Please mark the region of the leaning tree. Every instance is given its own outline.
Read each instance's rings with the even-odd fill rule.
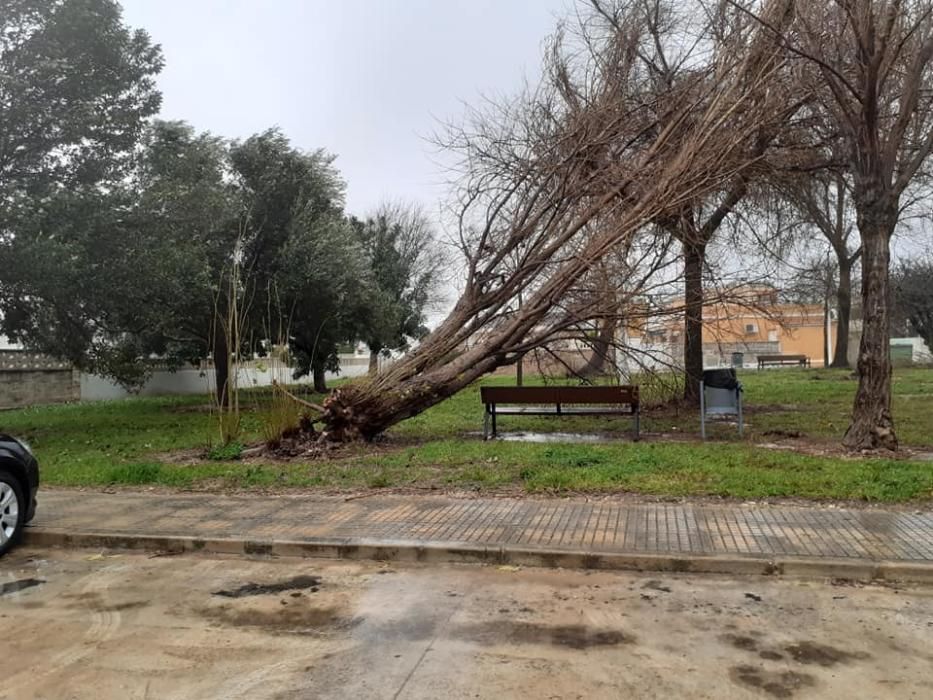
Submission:
[[[700,90],[661,125],[656,94],[644,87],[644,70],[636,53],[651,38],[637,25],[621,25],[606,34],[585,65],[564,78],[578,82],[587,97],[584,108],[576,108],[561,97],[563,92],[548,79],[518,100],[472,112],[464,125],[450,135],[449,143],[463,155],[464,172],[458,232],[465,263],[465,288],[448,316],[413,352],[374,379],[338,389],[327,398],[322,409],[326,435],[333,439],[368,438],[450,396],[493,369],[508,364],[595,313],[592,297],[570,294],[575,286],[601,260],[633,239],[646,224],[678,211],[727,183],[757,161],[748,147],[788,101],[773,85],[784,65],[770,32],[756,31],[739,45],[718,47],[716,58],[707,63]],[[769,7],[768,24],[780,26],[787,21],[789,0]]]

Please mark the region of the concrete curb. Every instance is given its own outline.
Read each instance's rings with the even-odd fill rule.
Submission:
[[[175,553],[196,552],[286,557],[437,563],[477,563],[551,568],[781,576],[805,578],[831,578],[863,582],[878,581],[894,581],[933,584],[933,563],[905,561],[875,561],[862,559],[779,557],[771,559],[755,556],[603,552],[544,548],[480,546],[473,543],[439,542],[420,543],[408,541],[321,538],[313,540],[291,541],[286,540],[256,541],[234,538],[207,538],[83,532],[78,533],[27,528],[24,533],[23,544],[44,547],[131,549]]]

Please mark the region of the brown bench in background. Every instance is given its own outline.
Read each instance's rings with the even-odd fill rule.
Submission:
[[[632,416],[634,423],[634,439],[639,440],[640,420],[639,386],[548,386],[526,387],[481,387],[481,399],[485,406],[484,421],[484,440],[497,435],[497,415],[569,416],[592,415],[617,415]]]
[[[762,369],[767,366],[774,365],[778,366],[793,365],[797,365],[801,367],[810,367],[811,365],[809,356],[802,355],[758,355],[758,368]]]

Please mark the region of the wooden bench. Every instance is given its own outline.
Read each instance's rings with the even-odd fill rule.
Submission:
[[[569,416],[590,415],[630,415],[634,421],[634,439],[639,440],[640,420],[639,386],[548,386],[526,387],[493,387],[483,386],[481,390],[481,399],[485,406],[484,421],[484,440],[497,435],[497,416],[504,415]]]
[[[800,354],[801,355],[758,355],[758,368],[762,369],[767,366],[777,365],[775,366],[797,365],[801,367],[811,367],[810,359],[808,356]]]

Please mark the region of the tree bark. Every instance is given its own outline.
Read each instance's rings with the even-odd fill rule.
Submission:
[[[370,377],[374,376],[378,373],[379,367],[379,351],[370,350],[368,370],[368,374]]]
[[[608,363],[617,324],[615,318],[611,318],[603,321],[596,339],[593,344],[593,350],[586,364],[581,368],[579,375],[583,377],[590,377],[605,374],[606,367]]]
[[[684,328],[684,401],[688,404],[699,405],[699,384],[702,378],[704,360],[703,351],[703,307],[704,295],[702,278],[706,245],[685,238],[683,243],[684,259],[684,297],[685,305]]]
[[[228,407],[230,403],[229,383],[230,379],[230,354],[225,330],[221,322],[215,321],[213,333],[212,351],[214,364],[215,388],[215,396],[218,406]]]
[[[837,308],[837,335],[831,367],[838,368],[849,368],[848,348],[851,312],[851,271],[852,265],[845,254],[839,257],[837,298],[836,302]]]
[[[369,383],[353,383],[334,390],[324,401],[323,421],[327,438],[334,441],[371,440],[392,425],[413,416],[451,396],[502,364],[500,356],[484,354],[481,348],[465,353],[455,361],[425,372],[413,374],[413,370],[419,363],[414,355],[401,361]]]
[[[322,393],[326,393],[328,390],[326,382],[325,368],[318,366],[313,366],[312,369],[313,384],[315,392]]]
[[[860,211],[858,216],[862,245],[862,285],[863,325],[857,366],[859,382],[854,402],[852,420],[842,443],[850,449],[898,449],[891,410],[891,383],[889,293],[890,233],[896,220],[896,210],[891,212]]]

